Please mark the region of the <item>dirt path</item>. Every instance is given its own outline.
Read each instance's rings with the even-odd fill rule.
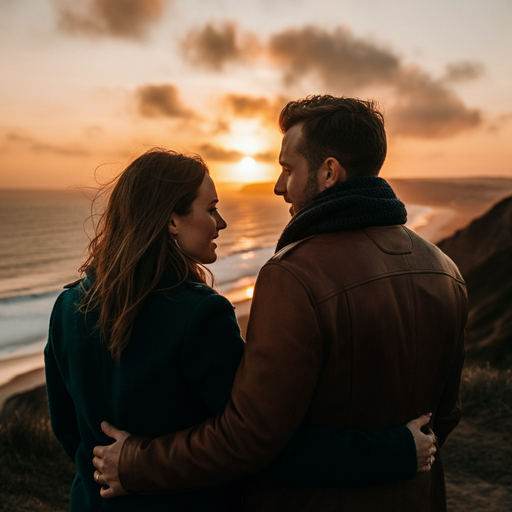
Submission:
[[[503,432],[503,425],[496,431],[480,424],[482,422],[463,419],[455,431],[451,434],[443,448],[443,456],[446,475],[446,483],[449,512],[512,512],[512,445],[510,441],[510,432]]]

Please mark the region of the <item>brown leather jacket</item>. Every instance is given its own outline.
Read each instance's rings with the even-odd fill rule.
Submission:
[[[400,225],[317,235],[284,248],[263,267],[257,281],[248,329],[246,348],[226,411],[196,427],[154,440],[131,436],[123,448],[120,463],[121,483],[130,492],[177,492],[218,485],[252,474],[269,463],[285,446],[301,422],[338,430],[349,427],[376,430],[403,424],[422,413],[433,412],[432,424],[441,445],[460,419],[459,384],[464,355],[464,330],[467,314],[466,286],[454,263],[435,246]],[[272,511],[443,511],[446,507],[440,449],[431,473],[420,473],[412,480],[365,487],[308,486],[272,481],[261,476],[250,479],[244,496],[247,510]]]

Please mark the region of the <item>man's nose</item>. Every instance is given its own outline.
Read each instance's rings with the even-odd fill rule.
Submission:
[[[281,196],[285,194],[286,190],[286,176],[284,171],[282,171],[274,186],[274,191],[275,195]]]

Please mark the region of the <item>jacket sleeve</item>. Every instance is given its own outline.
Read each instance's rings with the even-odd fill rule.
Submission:
[[[315,312],[310,302],[307,291],[288,271],[277,264],[266,264],[258,277],[248,330],[246,347],[235,380],[231,397],[224,412],[197,426],[153,440],[132,436],[125,442],[120,459],[119,472],[123,487],[130,492],[183,492],[224,484],[258,471],[270,463],[287,444],[305,417],[316,385],[323,358],[323,347]],[[297,315],[297,303],[302,307]]]
[[[69,394],[57,364],[53,350],[52,335],[52,327],[55,311],[55,306],[50,321],[49,339],[44,351],[46,384],[51,425],[54,433],[69,458],[74,462],[77,450],[80,443],[80,438],[74,402]]]

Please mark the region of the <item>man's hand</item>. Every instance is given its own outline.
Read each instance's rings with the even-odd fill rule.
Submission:
[[[96,469],[94,476],[95,481],[102,486],[99,494],[104,498],[111,498],[128,494],[121,485],[118,470],[118,464],[122,447],[126,439],[131,435],[129,432],[118,430],[113,426],[106,422],[102,422],[101,427],[104,433],[108,436],[116,440],[113,444],[106,446],[96,446],[93,450],[94,457],[93,464]]]
[[[422,427],[428,424],[433,414],[429,413],[427,415],[423,415],[416,419],[412,420],[406,425],[411,431],[414,437],[417,452],[418,462],[418,472],[427,472],[431,470],[431,467],[435,460],[434,454],[438,451],[435,445],[436,437],[433,431],[429,429],[428,434],[424,434],[421,430]]]

